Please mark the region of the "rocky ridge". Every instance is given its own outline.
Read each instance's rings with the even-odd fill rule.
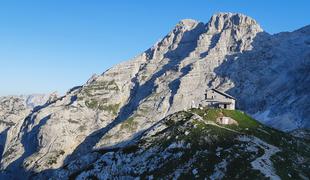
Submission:
[[[16,124],[7,130],[8,136],[5,140],[5,146],[1,163],[2,174],[9,177],[17,174],[24,176],[61,167],[89,153],[106,147],[126,145],[126,141],[139,137],[139,133],[151,127],[165,117],[176,112],[197,106],[204,97],[205,90],[209,88],[216,88],[229,93],[237,98],[237,108],[253,115],[266,124],[284,130],[290,130],[303,127],[309,128],[310,101],[308,85],[310,81],[308,74],[310,70],[310,28],[307,26],[296,31],[271,35],[263,31],[256,21],[249,17],[241,14],[225,13],[220,13],[211,17],[210,21],[206,24],[189,19],[179,22],[170,33],[152,47],[133,59],[115,66],[98,76],[93,76],[85,85],[71,89],[66,95],[49,102],[43,107],[34,110],[23,119],[17,119]]]

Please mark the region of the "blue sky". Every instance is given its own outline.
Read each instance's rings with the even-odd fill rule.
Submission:
[[[250,16],[257,20],[262,27],[269,33],[276,33],[282,31],[291,31],[310,24],[310,0],[300,0],[296,1],[286,0],[209,0],[159,0],[155,1],[121,0],[108,1],[98,0],[29,0],[25,1],[19,0],[0,0],[0,95],[47,93],[55,91],[62,93],[74,86],[83,84],[93,73],[100,74],[113,65],[131,58],[150,47],[158,40],[168,33],[179,20],[189,18],[207,22],[212,14],[219,12],[239,12]]]

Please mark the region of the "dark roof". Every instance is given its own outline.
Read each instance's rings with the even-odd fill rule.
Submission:
[[[221,104],[231,104],[231,102],[227,102],[214,100],[203,100],[206,102],[211,102]]]
[[[212,90],[222,95],[232,99],[236,100],[234,97],[228,94],[213,88]]]

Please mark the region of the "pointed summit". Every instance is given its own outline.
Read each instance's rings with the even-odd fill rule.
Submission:
[[[219,32],[225,29],[226,29],[238,26],[241,27],[252,27],[256,29],[258,31],[263,31],[257,22],[252,18],[243,14],[239,13],[218,13],[214,15],[213,15],[209,21],[207,25],[208,29],[212,31],[217,31]]]
[[[193,29],[193,28],[197,26],[200,22],[197,21],[192,19],[184,19],[180,21],[176,26],[177,27],[183,27],[187,30]]]

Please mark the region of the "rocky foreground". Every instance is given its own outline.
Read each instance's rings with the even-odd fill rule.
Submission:
[[[270,128],[256,121],[240,111],[201,108],[177,112],[161,120],[145,131],[138,132],[134,138],[128,141],[125,141],[108,148],[96,150],[68,164],[64,167],[56,171],[47,171],[42,174],[35,175],[33,179],[40,179],[48,176],[52,179],[133,179],[139,177],[142,179],[191,179],[195,178],[204,179],[262,179],[266,178],[275,179],[307,179],[310,175],[310,161],[309,157],[310,151],[310,141],[300,138],[296,138],[275,129]],[[218,120],[221,117],[228,117],[236,122],[231,124],[220,124]],[[132,128],[135,122],[131,121],[126,121],[121,128]]]
[[[151,176],[154,169],[165,165],[164,157],[179,159],[183,153],[171,155],[168,146],[155,146],[154,152],[158,151],[158,158],[150,169],[143,169],[141,164],[141,171],[136,172],[134,163],[141,162],[156,143],[167,141],[159,135],[150,139],[143,133],[160,123],[164,118],[181,111],[187,114],[189,108],[196,107],[203,100],[206,89],[215,88],[226,92],[237,98],[237,108],[250,115],[265,124],[283,131],[289,131],[301,128],[306,129],[310,127],[310,75],[310,25],[293,32],[287,32],[271,35],[264,31],[254,19],[241,14],[221,13],[215,15],[206,23],[187,19],[179,22],[170,33],[152,47],[131,60],[118,65],[99,75],[92,76],[84,85],[72,88],[62,97],[55,96],[42,105],[31,108],[23,108],[23,103],[12,101],[15,107],[7,109],[5,104],[1,106],[1,144],[2,149],[0,178],[19,179],[34,177],[46,178],[53,174],[57,177],[72,177],[75,172],[77,177],[84,177],[83,173],[104,178],[105,170],[120,176]],[[301,152],[293,152],[297,140],[290,136],[285,139],[287,135],[278,131],[264,128],[253,130],[263,135],[276,133],[279,142],[272,142],[260,136],[237,131],[233,133],[232,129],[226,132],[232,135],[222,137],[235,143],[238,152],[249,146],[244,155],[244,171],[251,169],[251,175],[271,177],[287,177],[292,176],[300,178],[308,175],[302,170],[297,171],[297,167],[309,167],[308,157]],[[221,156],[207,158],[207,153],[216,151],[206,142],[211,141],[221,148],[226,149],[217,143],[222,141],[220,132],[215,131],[209,136],[220,137],[206,141],[198,150],[192,149],[198,155],[187,155],[192,161],[181,162],[185,175],[205,176],[222,177],[229,175],[228,167],[229,155],[234,160],[235,154],[231,153]],[[136,158],[120,158],[120,162],[130,160],[127,173],[126,166],[122,166],[121,171],[117,171],[119,165],[114,156],[123,155],[122,149],[133,139],[137,140],[140,151],[125,154]],[[191,169],[202,152],[205,147],[205,163],[212,162],[205,172],[197,165],[197,169]],[[189,153],[196,138],[189,141],[175,141],[173,146],[185,148],[189,143]],[[158,176],[182,176],[181,170],[168,168],[167,172],[163,172]],[[106,166],[100,166],[96,163],[101,157],[114,159]],[[121,148],[102,155],[103,149],[114,147]],[[218,126],[206,124],[206,128],[224,130]],[[292,163],[288,154],[280,156],[282,152],[293,153],[291,157],[296,157]],[[190,134],[192,129],[190,125],[192,120],[184,127]],[[287,143],[287,151],[278,143]],[[262,162],[268,164],[263,168],[258,168]],[[288,162],[292,166],[278,167]],[[201,139],[208,135],[202,131]],[[145,144],[141,144],[140,137],[145,140]],[[284,173],[284,167],[289,167],[286,171],[291,173]],[[282,158],[285,163],[277,164]],[[217,170],[227,173],[216,174]],[[78,166],[80,160],[85,166]],[[219,164],[224,158],[228,160]],[[234,147],[233,143],[226,148]],[[297,162],[299,156],[303,157]],[[289,144],[291,139],[293,144]]]

